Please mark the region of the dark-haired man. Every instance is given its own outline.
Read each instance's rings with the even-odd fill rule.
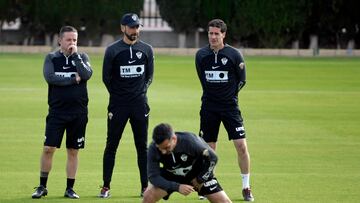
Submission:
[[[152,136],[153,140],[149,147],[148,158],[148,174],[150,184],[144,194],[143,203],[153,203],[158,201],[162,198],[167,200],[172,192],[178,192],[185,196],[195,191],[204,196],[211,202],[216,203],[230,203],[231,201],[218,182],[213,173],[214,168],[217,162],[217,157],[214,151],[205,143],[203,139],[192,133],[186,132],[174,132],[171,126],[165,123],[161,123],[154,128]]]
[[[146,169],[147,163],[147,144],[149,113],[150,109],[148,103],[146,93],[152,81],[154,68],[152,47],[139,39],[140,25],[139,17],[133,13],[128,13],[123,16],[121,20],[121,30],[123,33],[123,38],[108,46],[105,52],[103,64],[103,81],[110,95],[108,108],[107,131],[107,139],[103,159],[103,184],[99,196],[101,198],[106,198],[110,197],[110,184],[114,168],[116,153],[119,143],[128,120],[129,120],[132,128],[137,154],[137,161],[140,174],[141,188],[140,197],[147,186],[147,173]]]
[[[243,188],[242,193],[245,201],[255,201],[251,192],[249,183],[250,175],[250,157],[247,146],[243,121],[238,103],[238,93],[245,84],[246,80],[245,69],[245,64],[242,56],[238,50],[224,43],[224,39],[226,34],[227,28],[226,24],[220,19],[213,19],[208,24],[208,35],[209,45],[200,49],[196,54],[196,58],[195,62],[198,76],[200,80],[203,91],[201,108],[200,113],[200,136],[215,150],[218,137],[220,123],[222,122],[228,134],[228,139],[233,141],[235,147],[237,152],[239,166],[241,173]]]
[[[78,150],[85,147],[85,132],[88,119],[87,115],[88,111],[87,107],[88,103],[87,82],[92,75],[92,71],[87,54],[83,53],[78,53],[77,48],[78,31],[73,27],[69,26],[65,26],[61,28],[59,35],[59,41],[60,49],[47,55],[45,59],[43,73],[48,85],[48,98],[49,112],[46,119],[46,123],[45,138],[43,150],[41,157],[40,178],[40,184],[32,195],[32,198],[40,198],[48,194],[47,185],[48,176],[52,166],[53,156],[57,148],[60,148],[64,132],[66,130],[67,166],[66,164],[67,181],[67,185],[64,196],[75,199],[80,198],[73,189],[78,165]]]

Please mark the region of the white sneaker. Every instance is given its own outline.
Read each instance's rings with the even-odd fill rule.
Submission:
[[[98,197],[103,198],[109,198],[110,196],[110,189],[106,187],[102,187],[99,195],[98,196]]]
[[[203,200],[208,199],[204,196],[199,195],[198,198],[199,200]]]

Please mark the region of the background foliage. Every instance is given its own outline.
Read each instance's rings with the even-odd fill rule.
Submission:
[[[319,36],[319,45],[324,48],[334,44],[345,49],[349,40],[354,40],[355,44],[360,44],[360,12],[358,12],[360,1],[356,0],[224,0],[220,1],[214,0],[188,0],[176,1],[156,0],[162,17],[177,33],[193,33],[201,28],[206,30],[207,22],[214,18],[221,18],[229,25],[228,40],[232,43],[238,43],[242,46],[251,47],[283,48],[291,46],[293,41],[300,41],[300,47],[308,47],[310,35]],[[100,37],[105,34],[119,34],[119,20],[124,13],[129,12],[140,14],[143,8],[144,0],[74,0],[70,1],[42,0],[0,0],[0,25],[5,21],[10,21],[20,17],[22,24],[22,28],[29,38],[41,34],[50,39],[62,25],[72,25],[84,31],[86,37],[90,40]]]

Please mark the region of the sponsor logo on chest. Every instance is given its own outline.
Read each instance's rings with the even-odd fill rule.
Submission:
[[[75,77],[76,72],[55,72],[55,75],[67,78],[74,77]]]
[[[228,71],[205,71],[205,77],[207,82],[212,83],[219,83],[228,82]]]
[[[120,77],[125,78],[129,78],[140,77],[144,72],[144,65],[127,65],[123,66],[120,66]]]

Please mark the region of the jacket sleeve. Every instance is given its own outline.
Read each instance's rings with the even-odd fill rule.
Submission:
[[[201,84],[201,85],[204,90],[205,84],[205,83],[203,75],[204,73],[202,72],[201,61],[201,55],[199,50],[196,54],[195,63],[197,74]]]
[[[43,68],[43,73],[44,77],[48,84],[53,85],[61,86],[65,86],[70,85],[77,84],[76,79],[75,77],[66,77],[60,76],[55,74],[54,67],[54,65],[51,59],[51,54],[48,54],[45,59],[44,65]]]
[[[199,174],[196,178],[198,183],[200,183],[200,184],[205,182],[211,178],[212,178],[214,169],[218,159],[217,156],[213,150],[199,137],[197,137],[201,146],[200,148],[201,150],[199,155],[203,161],[203,168]]]
[[[152,82],[153,78],[154,70],[154,56],[152,48],[150,48],[149,51],[148,56],[147,67],[145,82],[145,91],[147,90]]]
[[[86,81],[89,80],[92,75],[93,71],[92,72],[91,66],[90,64],[88,55],[84,53],[80,54],[76,53],[74,55],[74,59],[77,71],[81,79],[82,80]]]
[[[110,50],[107,48],[105,52],[105,55],[103,61],[103,69],[102,76],[103,82],[105,85],[109,93],[110,93],[111,81],[112,75],[111,77],[112,66],[112,62],[113,58]]]
[[[245,86],[246,82],[246,76],[245,63],[243,58],[240,52],[238,52],[237,58],[235,64],[235,72],[238,82],[237,81],[238,91],[239,91]]]
[[[180,190],[179,189],[180,184],[176,182],[166,180],[166,179],[161,176],[160,169],[160,164],[159,159],[160,159],[157,151],[156,148],[153,143],[149,146],[148,155],[148,166],[147,164],[148,176],[149,182],[156,187],[160,188],[168,192],[169,193],[176,191]]]

